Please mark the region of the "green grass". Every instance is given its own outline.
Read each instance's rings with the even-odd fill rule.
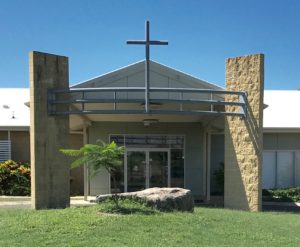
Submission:
[[[300,240],[300,215],[285,213],[252,213],[220,209],[196,208],[194,213],[163,213],[137,205],[130,205],[125,203],[119,214],[110,214],[116,210],[111,204],[97,205],[92,207],[70,208],[63,210],[44,210],[36,211],[28,209],[0,209],[0,246],[118,246],[140,246],[144,247],[151,246],[241,246],[299,246]]]

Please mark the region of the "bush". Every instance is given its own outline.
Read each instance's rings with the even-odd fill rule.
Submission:
[[[30,195],[30,166],[27,164],[23,164],[15,162],[11,160],[7,160],[7,161],[0,163],[0,195],[24,196]]]
[[[293,202],[300,202],[300,187],[296,187],[298,188],[277,189],[264,189],[262,193],[264,200],[271,201]]]

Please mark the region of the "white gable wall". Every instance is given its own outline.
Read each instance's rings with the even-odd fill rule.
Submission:
[[[94,78],[77,84],[71,87],[77,88],[88,87],[111,87],[112,85],[115,87],[127,86],[132,87],[143,87],[145,80],[145,68],[144,61],[139,62],[112,72]],[[158,63],[151,60],[150,65],[150,86],[155,87],[173,87],[186,88],[190,87],[195,88],[218,89],[223,89],[223,88],[191,76]],[[128,81],[126,86],[126,81]]]

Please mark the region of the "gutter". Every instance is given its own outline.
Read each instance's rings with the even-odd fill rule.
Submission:
[[[29,131],[30,127],[28,126],[0,126],[0,131]]]
[[[284,128],[286,127],[267,127],[263,128],[263,133],[300,133],[300,128],[298,127]]]

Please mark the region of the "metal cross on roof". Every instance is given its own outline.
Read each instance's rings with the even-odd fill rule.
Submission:
[[[127,41],[127,44],[134,44],[141,45],[145,45],[145,54],[146,58],[145,65],[145,111],[148,112],[149,112],[149,94],[150,74],[150,45],[168,45],[168,41],[162,41],[154,40],[150,40],[150,26],[149,21],[146,21],[146,25],[145,40],[131,40]]]

